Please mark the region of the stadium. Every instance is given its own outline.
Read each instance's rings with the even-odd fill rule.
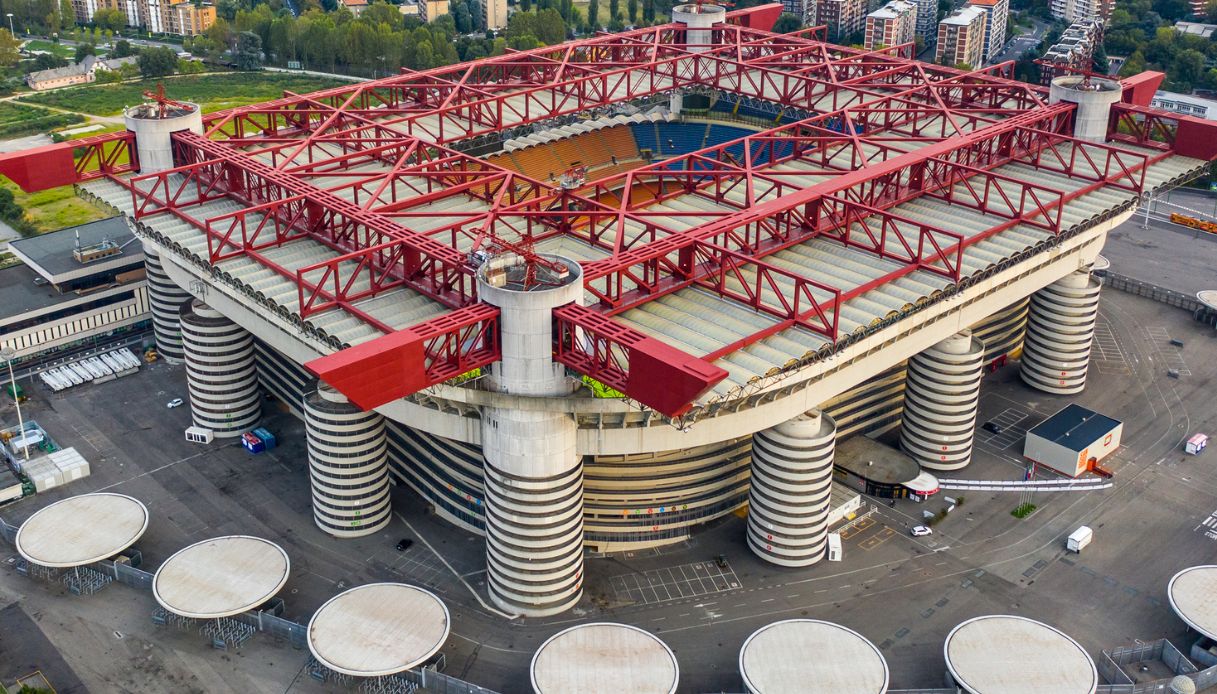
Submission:
[[[122,132],[0,156],[0,172],[29,191],[68,184],[122,214],[144,245],[158,351],[185,364],[194,424],[222,438],[256,427],[267,396],[281,401],[307,424],[314,515],[319,529],[341,538],[375,533],[390,521],[389,484],[405,484],[450,523],[486,537],[488,587],[497,605],[514,614],[551,615],[573,606],[582,593],[584,552],[635,549],[685,540],[698,526],[748,506],[748,544],[758,555],[780,566],[808,566],[824,556],[836,442],[854,434],[898,429],[902,448],[927,471],[960,470],[969,460],[982,370],[1012,356],[1029,388],[1066,395],[1083,388],[1101,285],[1088,274],[1110,229],[1131,217],[1139,200],[1202,175],[1217,152],[1217,124],[1147,107],[1163,75],[1149,72],[1121,81],[1063,76],[1047,87],[1013,81],[1009,63],[966,72],[911,59],[912,44],[867,51],[825,43],[822,27],[782,36],[771,32],[780,4],[729,12],[711,4],[675,8],[672,23],[341,87],[205,115],[193,104],[165,100],[129,109]]]

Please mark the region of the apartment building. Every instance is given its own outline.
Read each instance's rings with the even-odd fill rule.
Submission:
[[[916,35],[921,36],[926,45],[932,44],[936,40],[937,34],[937,0],[914,0],[918,6],[916,24]]]
[[[484,16],[487,30],[504,28],[507,24],[508,18],[507,0],[482,0]]]
[[[417,5],[418,17],[425,22],[432,22],[442,16],[449,14],[450,9],[448,0],[418,0]]]
[[[1041,82],[1046,85],[1056,76],[1076,70],[1091,70],[1091,58],[1095,44],[1102,41],[1103,23],[1097,19],[1076,21],[1063,33],[1056,43],[1045,52],[1043,59],[1048,64],[1041,65]]]
[[[816,17],[814,23],[828,26],[829,41],[842,41],[854,34],[865,30],[868,5],[867,0],[818,0],[815,7]]]
[[[958,65],[962,64],[972,67],[980,67],[984,61],[984,39],[987,14],[980,8],[970,5],[959,9],[939,23],[938,41],[935,56],[936,62],[947,65]]]
[[[869,51],[879,47],[892,46],[911,42],[915,39],[918,16],[918,5],[908,0],[893,0],[867,16],[864,44]]]
[[[1070,22],[1074,22],[1095,19],[1105,21],[1110,18],[1111,13],[1115,5],[1115,0],[1050,0],[1050,10],[1053,16]]]
[[[1009,0],[968,0],[968,5],[979,8],[985,15],[985,29],[982,52],[985,62],[993,62],[1001,52],[1006,42],[1006,35],[1009,16]]]

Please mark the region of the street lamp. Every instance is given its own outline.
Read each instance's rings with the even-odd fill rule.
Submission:
[[[13,28],[13,13],[7,13],[6,15],[8,19],[10,27],[10,34],[15,37],[15,31]]]
[[[15,402],[19,425],[19,434],[21,437],[24,456],[26,461],[29,461],[28,446],[28,442],[25,437],[25,433],[23,419],[21,413],[20,406],[12,364],[12,360],[16,355],[15,349],[9,347],[0,348],[0,358],[6,362],[10,376],[11,392]]]

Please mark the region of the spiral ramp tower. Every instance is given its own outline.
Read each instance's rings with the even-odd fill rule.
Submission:
[[[249,332],[198,299],[182,306],[180,321],[192,415],[194,425],[211,430],[216,438],[235,437],[255,426],[260,418],[260,391],[255,367],[253,337]]]
[[[156,342],[158,355],[169,363],[179,364],[184,361],[181,331],[180,312],[182,305],[192,299],[191,295],[173,282],[164,269],[158,252],[150,244],[144,244],[145,265],[149,300],[152,316],[153,332]]]
[[[935,470],[957,470],[966,466],[971,459],[985,346],[967,329],[919,353],[909,361],[901,435],[901,447],[924,468]]]
[[[1064,395],[1076,394],[1084,388],[1100,298],[1101,283],[1084,270],[1075,272],[1033,294],[1021,362],[1020,376],[1027,385],[1046,393]]]
[[[337,537],[350,538],[371,534],[385,527],[391,519],[390,491],[386,428],[383,416],[373,411],[364,411],[329,386],[323,385],[303,399],[314,518],[320,530]]]
[[[748,544],[757,556],[773,564],[791,567],[811,566],[823,558],[826,550],[836,432],[836,424],[828,415],[813,410],[754,435],[747,538]]]
[[[487,583],[491,599],[505,611],[526,616],[546,616],[563,612],[576,604],[582,596],[584,552],[583,499],[584,486],[582,457],[577,451],[577,423],[568,412],[490,406],[483,408],[480,419],[484,472],[486,532]],[[500,309],[501,359],[490,367],[487,381],[492,389],[516,395],[540,397],[569,395],[576,387],[563,366],[552,359],[552,309],[583,298],[582,270],[577,262],[556,256],[545,256],[547,263],[565,265],[566,273],[544,285],[529,287],[525,261],[511,254],[486,261],[478,271],[478,297]]]

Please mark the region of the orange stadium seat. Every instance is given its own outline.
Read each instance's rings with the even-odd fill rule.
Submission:
[[[629,126],[618,126],[598,131],[592,134],[598,136],[605,145],[607,150],[611,156],[615,156],[619,161],[636,159],[639,155],[637,144]]]

